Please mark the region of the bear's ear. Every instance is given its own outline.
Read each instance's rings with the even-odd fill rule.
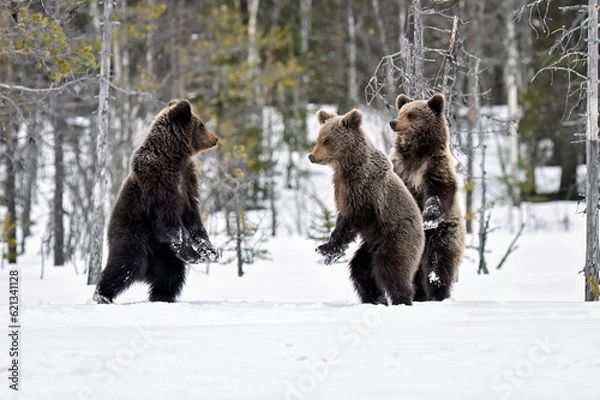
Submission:
[[[170,107],[174,105],[180,101],[178,100],[171,100],[167,105],[167,107]]]
[[[399,94],[401,95],[397,96],[396,103],[397,110],[399,110],[403,107],[402,106],[413,101],[415,100],[403,94]]]
[[[323,110],[319,110],[317,114],[317,117],[320,124],[322,125],[328,120],[335,116],[335,115]]]
[[[443,114],[445,106],[445,99],[443,95],[441,94],[434,94],[427,102],[428,105],[435,114],[439,116],[439,115]]]
[[[176,100],[169,103],[171,107],[168,112],[168,117],[171,122],[179,122],[183,124],[187,124],[191,119],[192,112],[191,109],[191,103],[187,100],[182,100],[178,102]]]
[[[347,128],[351,129],[355,129],[359,127],[362,121],[362,114],[360,110],[356,109],[353,109],[343,116],[342,121],[343,125]]]

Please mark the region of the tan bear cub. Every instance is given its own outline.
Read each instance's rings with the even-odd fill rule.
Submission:
[[[393,171],[392,164],[386,155],[375,147],[371,141],[361,129],[362,113],[355,109],[343,116],[336,116],[320,109],[317,116],[321,126],[315,148],[309,156],[310,162],[331,166],[334,171],[333,181],[336,206],[338,211],[335,227],[328,242],[318,247],[316,251],[325,257],[325,263],[330,264],[343,255],[349,244],[360,235],[362,243],[349,264],[350,276],[362,303],[388,304],[388,297],[391,304],[412,304],[414,292],[413,280],[419,264],[424,244],[421,213],[406,186]]]
[[[191,157],[201,151],[215,146],[218,140],[205,126],[201,118],[192,112],[190,103],[186,100],[173,101],[155,117],[142,144],[134,152],[131,162],[131,170],[121,188],[111,214],[108,230],[108,242],[109,252],[106,266],[102,273],[94,298],[98,303],[109,303],[136,280],[150,284],[150,301],[175,302],[185,282],[185,263],[195,263],[218,258],[218,254],[211,244],[200,215],[198,185],[195,166]]]
[[[455,280],[465,247],[465,233],[463,215],[460,209],[458,197],[458,180],[449,146],[449,131],[444,113],[445,107],[445,97],[439,93],[426,100],[416,100],[401,94],[396,99],[398,117],[389,123],[396,136],[391,158],[396,172],[403,180],[414,197],[423,214],[423,227],[427,238],[421,264],[415,278],[415,301],[436,300],[440,301],[450,296],[452,285]]]

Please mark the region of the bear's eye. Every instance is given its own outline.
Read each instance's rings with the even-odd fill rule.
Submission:
[[[200,123],[199,129],[202,130],[206,129],[205,128],[204,124],[202,123]]]
[[[411,112],[410,111],[407,115],[407,117],[410,121],[411,120],[415,118],[415,114]]]
[[[330,141],[330,139],[328,138],[326,138],[323,143],[325,145],[329,145]]]

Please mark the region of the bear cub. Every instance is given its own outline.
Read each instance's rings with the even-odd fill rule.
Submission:
[[[171,302],[176,300],[185,282],[185,264],[216,260],[219,255],[211,243],[202,222],[199,207],[198,182],[192,157],[200,151],[214,147],[218,140],[205,126],[201,118],[192,112],[191,105],[187,100],[173,101],[155,117],[142,144],[134,152],[131,162],[131,170],[121,188],[111,214],[108,230],[108,244],[109,252],[106,266],[97,285],[94,299],[100,303],[111,303],[114,298],[136,281],[149,283],[149,300]]]
[[[421,214],[409,191],[399,177],[394,173],[392,164],[386,155],[377,149],[361,128],[362,113],[355,109],[343,116],[337,116],[320,109],[317,116],[321,126],[315,148],[308,157],[312,163],[331,166],[334,172],[333,178],[335,202],[338,211],[335,227],[328,242],[318,247],[316,251],[325,257],[325,263],[330,264],[343,255],[349,244],[360,235],[362,242],[349,264],[350,276],[361,303],[382,304],[401,304],[411,305],[414,293],[413,280],[419,264],[424,245],[424,237]]]
[[[444,113],[445,107],[445,97],[437,93],[427,100],[415,100],[402,94],[396,98],[398,117],[389,123],[396,136],[391,156],[395,171],[403,180],[412,194],[422,212],[423,222],[426,237],[425,248],[419,269],[415,277],[415,301],[435,300],[440,301],[449,297],[452,285],[456,278],[465,245],[465,232],[463,215],[459,207],[458,192],[458,180],[449,146],[449,131]]]

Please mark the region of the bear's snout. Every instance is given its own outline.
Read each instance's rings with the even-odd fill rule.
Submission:
[[[398,123],[394,120],[392,120],[391,122],[390,120],[390,124],[389,122],[391,128],[394,130],[396,128],[397,124]]]
[[[315,158],[311,153],[310,155],[309,153],[308,158],[311,163],[315,163],[316,159]]]

